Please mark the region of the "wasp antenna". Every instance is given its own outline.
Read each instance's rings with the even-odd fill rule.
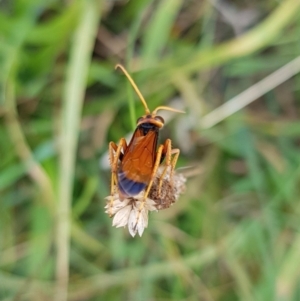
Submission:
[[[152,114],[155,114],[156,115],[158,110],[166,110],[179,113],[185,113],[184,111],[175,109],[170,107],[164,106],[160,106],[158,107],[154,110]]]
[[[115,67],[115,69],[120,68],[122,71],[126,76],[133,87],[135,91],[139,97],[145,108],[146,114],[150,114],[150,111],[144,98],[140,91],[131,77],[124,67],[120,64],[117,64]]]

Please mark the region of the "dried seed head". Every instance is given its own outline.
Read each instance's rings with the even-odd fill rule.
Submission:
[[[185,182],[186,180],[182,174],[174,173],[172,182],[168,175],[162,179],[162,183],[161,188],[159,194],[159,186],[160,178],[156,177],[152,186],[149,193],[149,198],[154,200],[156,209],[160,210],[168,208],[178,200],[180,194],[184,192],[185,188]]]
[[[127,224],[130,234],[134,237],[138,232],[141,237],[144,230],[148,225],[148,211],[156,211],[168,208],[178,200],[180,194],[184,193],[186,179],[182,174],[178,174],[174,171],[172,175],[168,169],[161,181],[160,178],[164,169],[162,166],[157,172],[148,196],[144,202],[143,202],[146,189],[138,194],[138,195],[121,200],[117,191],[116,187],[114,187],[114,195],[106,197],[107,203],[105,207],[106,211],[105,212],[113,217],[113,226],[118,227],[125,227]],[[161,190],[159,187],[161,182]]]

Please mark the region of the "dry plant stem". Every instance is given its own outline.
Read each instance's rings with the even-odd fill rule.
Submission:
[[[4,118],[7,129],[9,131],[9,135],[15,147],[16,154],[27,168],[27,171],[33,182],[39,187],[40,199],[45,205],[48,208],[50,215],[55,216],[55,192],[49,177],[41,165],[34,158],[31,150],[27,142],[18,119],[16,108],[13,86],[11,82],[8,82],[6,92],[6,101],[4,113]],[[72,235],[76,241],[83,241],[86,248],[92,252],[97,253],[102,249],[102,245],[87,234],[74,222],[72,225]],[[18,259],[13,254],[16,252],[10,252],[6,255],[12,255],[14,260]],[[18,250],[17,254],[21,257],[23,256],[23,251]],[[4,249],[2,251],[2,260],[6,258]]]
[[[283,300],[293,300],[293,295],[296,289],[299,284],[297,280],[299,275],[299,260],[300,239],[300,235],[297,235],[295,238],[293,243],[286,251],[287,256],[285,258],[282,263],[282,267],[277,279],[276,284],[276,296],[275,301]]]
[[[200,51],[191,56],[188,61],[179,66],[175,70],[171,67],[171,76],[175,72],[179,73],[183,72],[188,75],[193,72],[197,72],[203,69],[219,65],[233,58],[241,57],[250,54],[263,48],[270,44],[278,35],[291,21],[299,12],[300,6],[300,0],[286,0],[275,9],[273,13],[257,26],[243,35],[239,37],[207,50]],[[172,60],[172,66],[174,63]]]
[[[23,132],[22,127],[19,122],[17,113],[15,100],[13,83],[9,81],[7,85],[5,122],[10,135],[9,135],[15,147],[16,152],[18,156],[23,163],[26,167],[29,175],[32,179],[38,186],[40,189],[41,195],[41,199],[49,209],[50,214],[54,214],[54,193],[53,188],[48,176],[42,167],[34,158],[30,148],[28,145]]]
[[[70,295],[68,300],[88,300],[93,297],[96,292],[106,290],[113,287],[124,285],[131,285],[140,279],[142,274],[152,279],[160,279],[164,277],[173,277],[175,273],[180,273],[181,270],[186,270],[186,265],[193,268],[205,266],[216,260],[226,245],[220,244],[217,246],[207,246],[200,250],[198,250],[191,254],[177,259],[148,264],[142,267],[137,267],[118,270],[113,272],[99,273],[94,276],[73,282],[73,284],[70,288]],[[33,296],[36,296],[36,292],[41,292],[50,298],[44,300],[52,300],[50,297],[53,290],[53,286],[52,282],[43,281],[34,279],[31,286],[26,293],[26,295],[33,298],[27,300],[34,300]],[[0,281],[2,285],[7,288],[12,289],[23,285],[26,278],[1,271],[0,274]],[[227,239],[230,239],[232,246],[232,239],[229,237],[225,237],[223,242],[227,245]]]
[[[197,92],[193,83],[189,80],[188,76],[182,73],[178,73],[172,77],[173,81],[173,82],[183,96],[186,102],[188,107],[191,108],[190,113],[194,116],[201,116],[203,115],[205,111],[205,107],[204,102],[200,97]]]
[[[70,210],[73,187],[73,179],[79,129],[81,111],[83,102],[88,68],[90,62],[92,50],[98,22],[99,5],[99,1],[85,1],[83,5],[82,16],[75,34],[72,46],[63,101],[63,106],[60,143],[60,161],[57,217],[57,251],[56,274],[57,284],[55,297],[55,301],[66,301],[68,297],[69,267],[70,219]]]
[[[141,275],[143,275],[144,279],[159,279],[171,277],[175,275],[179,275],[189,267],[196,268],[200,268],[206,266],[215,261],[218,257],[228,245],[230,240],[232,246],[233,245],[231,237],[225,237],[221,243],[216,246],[206,246],[201,251],[197,251],[185,257],[178,257],[178,259],[168,260],[163,262],[155,263],[136,268],[130,268],[94,276],[78,282],[74,284],[70,294],[70,300],[77,301],[84,299],[86,300],[93,297],[97,292],[106,290],[110,288],[122,285],[123,286],[129,286],[131,285],[140,279]]]
[[[300,56],[298,57],[282,67],[252,86],[217,108],[202,118],[200,124],[202,128],[209,128],[233,114],[235,113],[266,93],[276,87],[296,74],[300,72]]]

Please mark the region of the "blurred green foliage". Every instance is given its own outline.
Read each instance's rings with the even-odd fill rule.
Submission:
[[[262,96],[250,105],[212,127],[204,128],[200,122],[205,115],[298,56],[300,51],[300,0],[233,1],[133,0],[126,1],[82,0],[77,1],[5,0],[0,2],[0,290],[0,300],[178,300],[233,301],[300,300],[299,252],[300,248],[299,197],[300,192],[299,119],[300,103],[299,74]],[[123,63],[133,77],[152,109],[159,105],[177,106],[188,112],[183,116],[174,115],[162,131],[161,139],[171,137],[173,145],[182,149],[178,165],[188,177],[186,192],[171,209],[150,214],[148,227],[142,237],[130,238],[127,229],[112,229],[111,221],[104,212],[105,198],[110,192],[110,173],[106,155],[109,141],[117,142],[132,131],[135,118],[143,114],[143,108],[121,73],[114,70],[115,63]]]

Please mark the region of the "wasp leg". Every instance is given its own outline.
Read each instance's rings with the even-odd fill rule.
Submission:
[[[139,208],[138,211],[136,218],[136,222],[135,227],[137,227],[140,217],[142,211],[144,207],[151,188],[152,187],[154,178],[156,174],[161,161],[162,156],[162,152],[164,148],[164,145],[160,145],[157,150],[156,155],[156,157],[154,165],[152,172],[150,181],[145,192]]]
[[[173,176],[173,173],[178,159],[180,152],[180,150],[178,149],[172,149],[171,146],[171,140],[169,139],[167,139],[164,144],[163,146],[162,156],[165,157],[165,161],[164,165],[165,165],[164,169],[160,176],[159,181],[158,194],[159,196],[161,192],[162,182],[163,184],[163,179],[165,176],[167,172],[169,167],[170,167],[170,182],[172,186],[173,184],[172,180]]]
[[[159,195],[161,189],[163,177],[164,177],[168,169],[168,167],[171,167],[170,178],[172,178],[173,171],[180,153],[180,149],[171,149],[171,140],[167,139],[164,144],[159,146],[156,153],[156,157],[150,181],[145,192],[139,208],[136,220],[136,226],[137,226],[141,213],[145,205],[146,201],[147,198],[152,187],[154,179],[157,173],[159,167],[163,158],[165,157],[165,166],[164,170],[160,176],[159,183]],[[174,155],[173,159],[172,155]]]
[[[113,204],[115,189],[119,189],[117,187],[118,181],[117,176],[118,164],[119,160],[121,160],[123,154],[127,148],[127,144],[125,138],[121,138],[121,139],[118,146],[116,143],[112,142],[109,143],[109,153],[111,169],[111,199],[109,205],[109,214],[110,218],[113,214],[112,212]],[[123,148],[123,152],[122,154],[122,150]]]

